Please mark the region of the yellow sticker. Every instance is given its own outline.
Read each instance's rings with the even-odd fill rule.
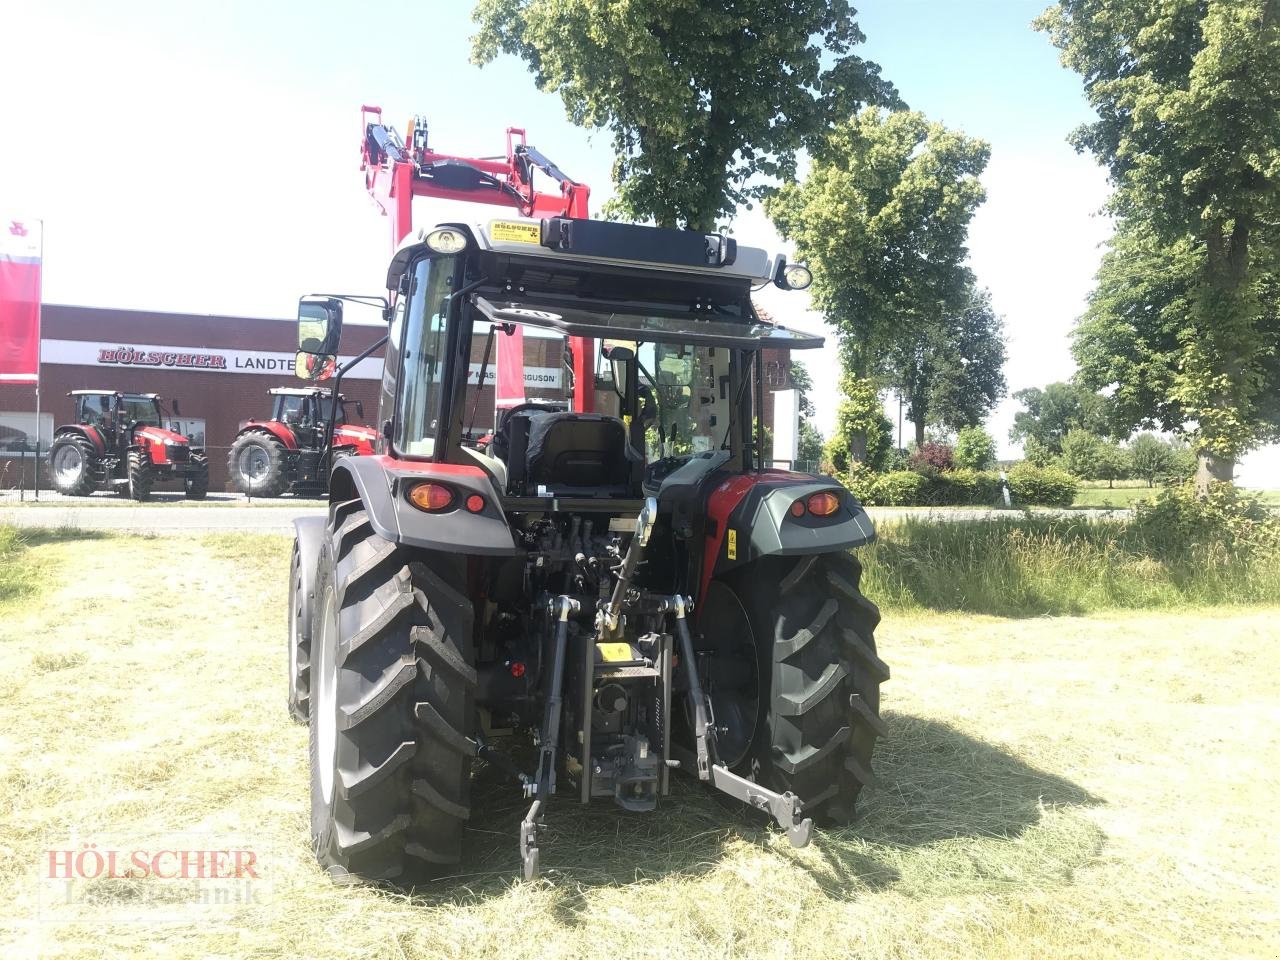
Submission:
[[[597,643],[596,645],[603,661],[610,662],[627,662],[634,659],[630,645],[626,643]]]
[[[727,549],[727,559],[732,560],[736,560],[737,556],[737,531],[732,528],[728,530]]]
[[[536,245],[540,245],[540,223],[501,221],[492,221],[490,229],[491,239],[495,241],[508,241]]]

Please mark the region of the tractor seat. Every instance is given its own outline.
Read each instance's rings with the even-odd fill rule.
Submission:
[[[629,492],[633,471],[626,449],[626,431],[622,420],[598,414],[522,412],[512,416],[512,444],[507,453],[514,495],[537,494],[541,488],[552,494],[583,496],[625,496]]]

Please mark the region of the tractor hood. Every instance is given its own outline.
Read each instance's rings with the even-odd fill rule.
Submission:
[[[190,445],[187,437],[170,430],[152,425],[142,425],[134,429],[136,439],[145,439],[150,442],[173,445]]]

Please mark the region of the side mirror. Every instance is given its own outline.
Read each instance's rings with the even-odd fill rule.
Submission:
[[[636,355],[636,345],[635,341],[613,340],[603,340],[601,346],[602,355],[611,362],[624,362],[634,360]]]
[[[363,401],[357,400],[355,402],[355,407],[358,418],[363,421],[364,419],[364,410],[362,402]]]
[[[294,373],[298,378],[314,382],[326,380],[333,376],[336,368],[336,357],[331,355],[315,354],[300,350],[295,357]]]
[[[172,406],[173,412],[175,416],[181,416],[180,404],[177,398],[173,398],[172,402]]]
[[[299,301],[298,314],[298,348],[300,352],[315,355],[336,354],[340,340],[342,324],[342,301],[334,298],[304,297]]]

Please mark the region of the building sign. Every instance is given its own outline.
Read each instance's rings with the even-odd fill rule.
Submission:
[[[209,373],[257,374],[293,377],[295,354],[258,350],[241,350],[226,348],[200,348],[154,345],[122,345],[118,343],[46,338],[42,341],[43,363],[101,367],[125,367]],[[558,389],[562,383],[561,368],[525,366],[523,372],[525,387],[535,389]],[[376,380],[382,378],[382,358],[366,358],[345,374],[346,379]],[[470,365],[468,383],[478,383],[481,364],[473,361]],[[485,387],[493,387],[496,375],[495,365],[491,363],[485,373]]]
[[[117,343],[47,338],[42,341],[42,363],[106,367],[137,367],[181,371],[270,375],[275,377],[293,375],[295,354],[272,351],[163,345],[124,345]],[[381,358],[366,358],[345,374],[348,379],[381,379],[383,364]],[[352,358],[342,357],[343,362]]]

